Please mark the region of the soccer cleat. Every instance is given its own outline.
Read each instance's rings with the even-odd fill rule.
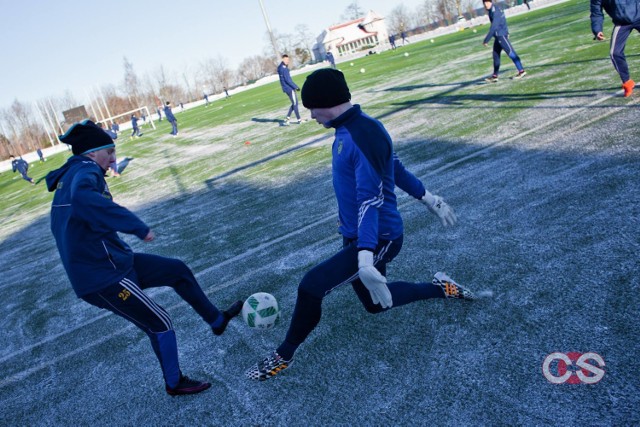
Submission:
[[[486,78],[485,79],[486,82],[494,83],[498,82],[498,76],[495,74],[491,76]]]
[[[212,327],[212,332],[213,330],[214,335],[219,336],[224,333],[229,322],[232,318],[237,316],[241,312],[243,304],[243,301],[238,300],[231,305],[228,309],[222,312],[223,319],[222,324],[216,327]]]
[[[630,97],[633,92],[634,86],[635,88],[635,82],[630,79],[623,83],[622,87],[624,92],[624,97]]]
[[[280,372],[290,366],[293,361],[293,359],[286,361],[275,351],[270,355],[250,368],[246,373],[247,378],[254,380],[264,381],[275,376]]]
[[[516,75],[511,78],[515,79],[520,79],[526,76],[527,74],[525,70],[521,70],[523,71],[519,71]]]
[[[179,382],[176,387],[172,388],[166,385],[166,391],[170,396],[183,395],[194,394],[199,393],[211,387],[211,383],[193,380],[186,376],[181,374]]]
[[[458,284],[446,274],[442,272],[437,272],[434,276],[432,283],[442,289],[446,298],[450,298],[468,300],[474,300],[475,298],[472,292],[468,289]]]

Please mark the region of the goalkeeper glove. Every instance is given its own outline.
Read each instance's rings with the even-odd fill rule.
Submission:
[[[359,277],[362,282],[369,291],[374,304],[379,304],[384,308],[390,308],[392,305],[392,296],[386,284],[387,283],[386,278],[373,266],[373,252],[366,250],[361,250],[358,254]]]
[[[452,208],[444,201],[442,197],[436,195],[432,195],[429,191],[425,191],[425,194],[419,201],[425,205],[434,214],[438,216],[443,226],[453,225],[457,222],[457,218]]]

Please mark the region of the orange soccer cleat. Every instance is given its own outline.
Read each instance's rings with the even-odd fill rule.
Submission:
[[[624,82],[622,86],[624,93],[624,97],[630,97],[632,93],[635,86],[635,82],[630,79],[625,82]]]

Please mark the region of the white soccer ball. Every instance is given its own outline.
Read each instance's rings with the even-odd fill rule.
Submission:
[[[350,66],[354,66],[354,63],[352,62],[351,61]]]
[[[360,73],[365,73],[365,69],[363,68],[361,68],[360,71]]]
[[[407,53],[406,51],[404,54],[405,57],[408,57],[409,55],[408,51]]]
[[[434,43],[434,39],[431,39],[430,42],[433,43]]]
[[[247,325],[253,328],[266,329],[272,328],[277,322],[280,316],[279,306],[275,297],[268,293],[262,292],[258,292],[250,296],[244,303],[242,309],[242,316]]]

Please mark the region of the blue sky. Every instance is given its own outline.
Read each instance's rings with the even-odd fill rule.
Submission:
[[[266,44],[265,37],[266,28],[258,0],[235,0],[231,1],[199,0],[170,1],[162,0],[140,0],[135,2],[120,0],[97,1],[61,0],[57,1],[39,0],[0,0],[1,19],[0,38],[3,42],[0,72],[0,109],[8,108],[15,98],[22,102],[30,102],[49,96],[62,97],[68,89],[79,101],[83,101],[85,91],[92,86],[121,83],[123,79],[123,57],[128,57],[138,75],[153,74],[162,64],[169,73],[181,72],[187,67],[197,67],[201,61],[221,55],[233,69],[246,57],[263,53]],[[330,25],[337,23],[351,0],[325,0],[318,2],[263,0],[272,28],[279,33],[293,33],[295,25],[306,24],[314,36]],[[425,0],[358,0],[359,6],[366,11],[372,9],[385,16],[402,3],[412,12]]]

